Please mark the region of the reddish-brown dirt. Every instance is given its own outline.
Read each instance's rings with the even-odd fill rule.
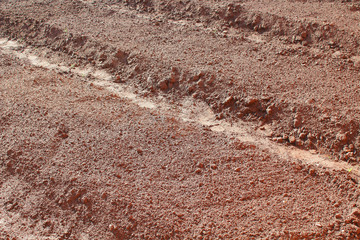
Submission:
[[[360,18],[360,5],[355,2],[325,1],[198,1],[194,0],[90,1],[71,0],[59,1],[8,1],[0,1],[0,50],[0,239],[360,239],[360,214],[358,180],[360,138],[359,129],[359,90],[358,72],[360,67],[358,22]],[[255,136],[259,131],[278,144],[288,146],[288,152],[295,151],[291,146],[326,155],[320,164],[311,162],[311,153],[300,160],[272,149],[276,144],[263,147],[266,141],[248,141],[238,136],[236,131],[216,131],[239,121],[247,121]],[[216,116],[215,124],[207,124],[198,116],[190,121],[181,114],[202,107],[209,107]],[[331,157],[344,163],[346,168],[330,167]],[[21,45],[11,48],[7,47],[5,38],[17,40]],[[120,91],[125,85],[135,91],[131,94]],[[112,87],[104,87],[107,80]]]

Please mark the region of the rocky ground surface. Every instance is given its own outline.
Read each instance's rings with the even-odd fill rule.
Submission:
[[[360,19],[360,5],[356,2],[324,1],[195,1],[164,1],[156,0],[128,1],[42,0],[20,1],[7,0],[0,3],[0,169],[0,238],[9,239],[300,239],[355,239],[360,237],[360,220],[358,180],[359,176],[359,74],[360,64],[358,23]]]

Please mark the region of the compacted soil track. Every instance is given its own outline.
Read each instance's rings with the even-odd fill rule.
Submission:
[[[356,239],[360,238],[359,173],[359,73],[360,61],[358,45],[360,38],[356,25],[360,16],[358,3],[334,1],[158,1],[82,1],[78,0],[52,1],[0,1],[0,65],[0,239]],[[312,153],[293,150],[293,146],[307,150]]]

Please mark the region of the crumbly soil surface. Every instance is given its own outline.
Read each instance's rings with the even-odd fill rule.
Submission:
[[[360,101],[359,75],[360,63],[358,23],[360,19],[360,6],[357,2],[325,1],[196,1],[125,0],[121,1],[40,0],[20,1],[4,0],[0,4],[0,239],[356,239],[360,239],[359,162],[360,135],[359,131]]]

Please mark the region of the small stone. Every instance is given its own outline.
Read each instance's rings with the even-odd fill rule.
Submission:
[[[213,164],[211,165],[211,169],[216,170],[217,169],[217,165]]]
[[[241,170],[241,168],[239,167],[237,168],[235,168],[235,172],[240,172]]]
[[[204,168],[204,164],[202,163],[198,163],[197,166],[199,168]]]
[[[292,144],[294,144],[296,142],[296,138],[294,136],[290,136],[289,138],[289,142]]]
[[[300,146],[298,147],[304,146],[304,142],[303,141],[299,139],[299,140],[296,141],[295,145]]]
[[[302,132],[299,136],[300,139],[305,140],[307,138],[307,134],[303,133]]]
[[[201,169],[196,169],[195,172],[197,174],[201,174],[202,170],[201,172]]]
[[[322,224],[320,222],[316,222],[315,225],[316,226],[320,228],[322,227]]]
[[[84,204],[88,204],[89,203],[89,199],[87,197],[83,197],[82,200],[82,201]]]
[[[178,217],[182,218],[184,215],[184,213],[179,212],[175,212],[175,211],[172,213]]]
[[[352,151],[351,150],[348,146],[344,146],[343,151],[348,153]]]
[[[121,83],[122,81],[120,76],[118,75],[117,75],[114,81],[116,83]]]
[[[360,67],[360,56],[354,56],[349,59],[353,62],[354,67]]]
[[[342,215],[340,214],[336,214],[335,217],[337,219],[341,219],[342,217]]]
[[[102,53],[99,57],[99,61],[100,61],[104,62],[107,58],[107,55],[104,53]]]
[[[351,213],[351,216],[355,217],[359,219],[360,219],[360,209],[359,208],[355,208]]]
[[[114,55],[115,57],[120,58],[124,56],[125,54],[122,50],[118,49],[116,53]]]
[[[228,107],[232,106],[235,102],[235,100],[233,96],[229,96],[231,97],[226,98],[224,102],[223,103],[224,107]]]
[[[301,37],[303,40],[307,38],[308,34],[306,31],[303,31],[300,36],[301,36]]]
[[[275,105],[274,104],[270,106],[266,109],[266,113],[269,115],[272,115],[275,111]]]
[[[292,40],[295,44],[295,42],[299,42],[303,40],[301,37],[302,36],[293,36]]]
[[[336,139],[341,142],[344,143],[348,140],[347,135],[343,133],[339,133],[336,135]]]
[[[335,46],[337,44],[333,41],[329,41],[328,44],[330,46]]]
[[[139,148],[138,147],[137,152],[139,155],[143,155],[143,150]]]
[[[178,74],[179,74],[179,69],[176,67],[172,67],[171,70],[173,73]]]
[[[197,83],[197,84],[199,88],[204,88],[205,84],[205,83],[204,79],[200,79]]]
[[[259,99],[255,98],[250,98],[246,100],[246,105],[249,106],[254,105],[258,103],[259,103]]]
[[[172,67],[172,71],[170,77],[170,83],[174,84],[178,82],[179,80],[179,72],[178,68],[174,67]]]
[[[296,118],[294,119],[294,123],[293,123],[295,128],[296,128],[300,127],[302,122],[300,118]]]
[[[278,143],[283,143],[284,139],[280,137],[277,137],[273,138],[273,140],[274,141]]]
[[[312,98],[306,101],[308,102],[306,103],[310,104],[314,104],[315,103],[315,99],[314,98]]]
[[[106,199],[107,197],[107,193],[105,192],[103,193],[102,193],[101,197],[102,199]]]
[[[162,91],[166,91],[168,88],[168,84],[166,80],[161,80],[163,81],[160,81],[158,85],[159,87]]]
[[[340,59],[346,59],[347,58],[345,54],[340,51],[337,51],[333,53],[332,56],[333,58]]]
[[[109,230],[113,232],[114,231],[118,228],[113,224],[110,224],[108,228],[109,228]]]

